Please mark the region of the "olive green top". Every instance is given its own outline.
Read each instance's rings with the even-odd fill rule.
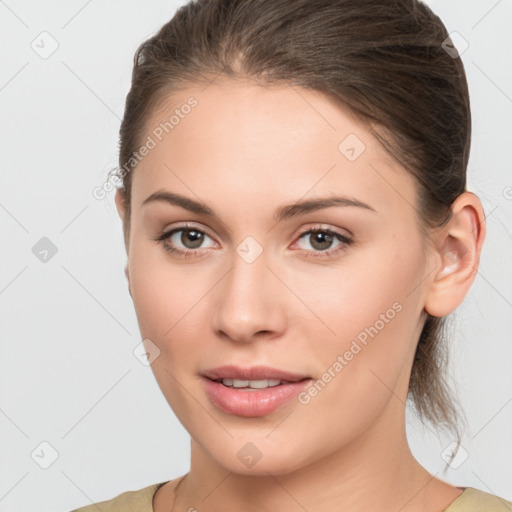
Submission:
[[[136,491],[127,491],[110,500],[96,503],[77,509],[71,512],[154,512],[152,504],[154,495],[158,489],[167,482],[154,484]],[[466,487],[463,491],[443,512],[512,512],[512,502],[506,500],[489,493],[470,487]]]

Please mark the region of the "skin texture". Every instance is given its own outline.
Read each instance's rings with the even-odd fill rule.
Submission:
[[[455,200],[451,222],[426,237],[420,229],[416,211],[416,185],[414,179],[394,161],[358,121],[318,93],[287,87],[264,88],[250,83],[217,80],[205,89],[193,86],[169,96],[148,118],[142,141],[192,95],[199,103],[142,159],[133,176],[127,275],[142,337],[150,340],[161,351],[151,367],[167,402],[192,437],[191,469],[180,485],[174,510],[300,511],[320,512],[337,509],[342,502],[345,510],[439,511],[449,505],[462,491],[434,477],[419,465],[408,448],[404,425],[405,403],[415,347],[427,312],[440,316],[451,313],[462,301],[474,279],[485,232],[483,212],[479,200],[468,191]],[[364,329],[375,324],[395,303],[401,308],[307,405],[294,399],[267,416],[247,418],[221,412],[206,397],[199,373],[224,364],[266,365],[319,379]],[[326,208],[274,223],[274,211],[287,203],[334,195],[360,200],[375,210],[352,206]],[[201,246],[189,258],[170,253],[154,238],[186,222],[207,233]],[[162,202],[142,203],[148,196],[163,189],[206,203],[216,214],[212,217]],[[312,228],[331,229],[353,240],[349,245],[335,239],[329,248],[342,249],[324,257],[311,235],[300,236]],[[337,146],[351,133],[366,145],[359,157],[351,162]],[[176,479],[163,486],[154,497],[155,512],[170,510]],[[237,254],[237,246],[250,235],[263,251],[251,264]],[[236,454],[249,441],[261,451],[261,459],[249,469]],[[123,192],[117,191],[116,206],[125,223]],[[186,251],[178,233],[168,244]]]

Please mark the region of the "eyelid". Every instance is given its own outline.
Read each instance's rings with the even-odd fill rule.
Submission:
[[[316,232],[328,233],[334,237],[337,241],[339,245],[323,250],[303,250],[302,257],[318,262],[329,261],[333,258],[341,256],[348,248],[354,244],[354,239],[352,233],[348,236],[342,233],[338,228],[327,227],[316,225],[318,226],[311,226],[303,230],[295,237],[291,247],[293,251],[298,250],[293,248],[296,245],[306,236]]]
[[[293,236],[292,246],[298,243],[305,235],[316,232],[326,232],[338,238],[339,244],[345,246],[353,244],[353,234],[347,230],[348,235],[343,233],[341,228],[336,228],[325,224],[317,223],[317,224],[303,228]],[[197,230],[203,233],[211,239],[215,244],[220,245],[215,236],[210,233],[208,229],[203,226],[199,226],[190,221],[186,221],[179,224],[165,228],[159,236],[155,240],[165,243],[177,232],[188,230]],[[200,256],[202,252],[210,252],[213,248],[208,248],[191,249],[173,248],[171,251],[191,256],[194,255]],[[321,251],[304,251],[307,253],[320,257],[323,255],[328,256],[344,249],[340,247],[339,249],[335,247]]]
[[[333,234],[341,237],[345,239],[352,240],[354,235],[350,231],[346,229],[337,228],[330,225],[320,223],[301,229],[294,237],[294,239],[300,239],[304,235],[308,233],[317,231],[324,232],[329,232]]]
[[[202,225],[197,225],[194,223],[189,221],[185,221],[181,223],[174,223],[177,225],[171,225],[163,229],[161,237],[163,237],[179,231],[184,230],[191,229],[189,230],[195,229],[206,234],[210,238],[216,243],[220,245],[215,236],[210,232],[208,228],[206,228]]]
[[[311,231],[328,231],[346,238],[352,238],[353,234],[349,230],[345,229],[344,230],[347,234],[342,233],[340,228],[336,228],[326,224],[319,223],[303,228],[296,232],[293,238],[298,238]],[[162,230],[162,235],[164,235],[181,230],[192,229],[196,229],[204,233],[217,243],[216,237],[203,225],[196,225],[196,223],[188,221],[184,221],[183,223],[177,223],[177,225],[171,225]]]

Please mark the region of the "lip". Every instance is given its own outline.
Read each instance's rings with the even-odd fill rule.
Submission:
[[[248,368],[243,368],[235,366],[225,366],[208,370],[202,373],[202,380],[206,394],[214,406],[225,413],[245,417],[260,417],[271,413],[283,406],[302,391],[312,379],[309,377],[265,366],[256,366]],[[262,389],[246,390],[228,387],[215,380],[225,378],[248,380],[277,379],[285,382],[277,386]]]
[[[297,382],[310,377],[309,376],[292,373],[287,371],[265,366],[254,366],[246,368],[233,365],[226,365],[224,366],[211,369],[202,372],[202,376],[212,380],[228,378],[246,380],[277,379],[290,382]]]

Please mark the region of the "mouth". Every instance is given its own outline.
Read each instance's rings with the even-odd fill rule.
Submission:
[[[243,417],[257,417],[269,414],[283,406],[304,389],[312,379],[311,377],[269,367],[259,366],[244,368],[233,366],[225,366],[205,371],[201,375],[205,391],[212,404],[222,412]]]
[[[290,383],[290,381],[276,379],[245,380],[228,378],[222,379],[217,379],[213,382],[217,382],[227,387],[238,389],[251,390],[255,390],[264,389]]]
[[[302,374],[293,373],[288,371],[266,366],[254,366],[246,368],[234,365],[226,365],[224,366],[210,369],[202,372],[202,376],[214,381],[228,381],[224,385],[239,387],[248,387],[250,382],[261,382],[268,381],[270,386],[277,385],[281,382],[297,382],[310,377]],[[244,385],[237,385],[237,381],[246,382]]]

